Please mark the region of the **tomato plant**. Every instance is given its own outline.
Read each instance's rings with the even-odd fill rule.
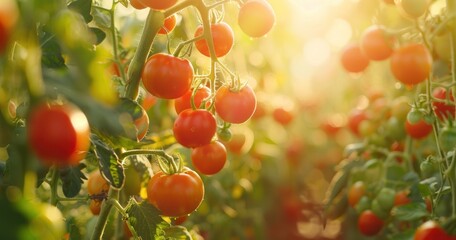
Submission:
[[[365,235],[366,236],[373,236],[378,234],[383,228],[384,222],[370,210],[366,210],[360,214],[358,221],[358,227],[361,233]]]
[[[164,20],[164,25],[158,32],[158,34],[167,34],[174,30],[174,29],[176,26],[176,15],[174,14],[168,17]]]
[[[353,43],[351,44],[346,46],[342,53],[340,61],[345,70],[349,72],[358,73],[363,71],[367,68],[369,64],[369,60],[366,56],[362,51],[358,43]]]
[[[273,119],[278,123],[285,126],[289,124],[293,121],[294,117],[294,114],[289,110],[279,107],[280,108],[275,108],[272,113]]]
[[[415,139],[421,139],[426,137],[431,133],[432,129],[432,125],[427,123],[424,119],[422,119],[416,123],[409,123],[411,122],[407,120],[405,123],[405,128],[408,135]]]
[[[216,121],[213,115],[209,111],[201,109],[186,109],[180,113],[174,123],[173,130],[174,135],[178,143],[186,147],[193,148],[202,146],[210,143],[212,139],[216,132]]]
[[[363,182],[359,181],[358,181],[351,186],[348,193],[348,201],[350,206],[354,207],[365,194],[365,185]]]
[[[267,1],[261,0],[247,0],[241,7],[238,14],[238,23],[241,28],[245,33],[251,37],[259,37],[263,36],[269,32],[272,28],[276,20],[275,14],[271,6]]]
[[[417,228],[414,236],[414,240],[422,240],[441,239],[446,239],[447,237],[446,233],[445,232],[435,221],[429,220],[422,224]]]
[[[390,57],[393,52],[394,39],[385,32],[384,27],[374,25],[369,27],[364,31],[360,41],[360,47],[364,54],[371,60],[377,61],[384,60]]]
[[[192,109],[192,100],[195,107],[196,108],[200,108],[203,101],[209,101],[208,97],[210,96],[210,89],[206,87],[202,87],[195,90],[193,89],[189,89],[184,95],[179,98],[175,99],[174,103],[174,107],[177,114],[181,112],[186,109]],[[208,103],[210,102],[205,102]]]
[[[428,78],[431,71],[432,61],[432,57],[428,49],[422,44],[416,43],[412,43],[398,48],[394,51],[390,59],[390,67],[393,74],[397,80],[407,85],[414,85],[418,84],[422,82]]]
[[[215,54],[218,57],[222,57],[229,53],[234,43],[234,34],[231,28],[228,24],[224,22],[217,23],[211,24],[210,28],[212,33],[212,38],[214,46]],[[210,54],[208,44],[204,38],[195,42],[196,49],[205,56],[210,57]],[[195,32],[194,37],[197,38],[203,35],[204,29],[202,25],[199,25]]]
[[[223,144],[217,141],[210,142],[211,143],[192,149],[191,157],[193,165],[195,166],[196,170],[203,174],[208,175],[212,175],[218,173],[224,167],[227,157],[226,149]]]
[[[219,88],[216,93],[215,98],[215,109],[220,118],[227,122],[232,123],[242,123],[248,120],[253,114],[255,110],[256,106],[256,98],[255,94],[250,86],[246,85],[237,91],[231,89],[226,85]]]

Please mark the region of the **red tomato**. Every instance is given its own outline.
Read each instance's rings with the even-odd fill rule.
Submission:
[[[368,66],[369,64],[369,60],[366,55],[362,52],[360,47],[356,42],[345,47],[340,58],[342,65],[346,71],[350,72],[357,73],[364,71]]]
[[[383,26],[374,25],[367,28],[362,35],[360,43],[360,47],[364,54],[371,60],[377,61],[384,60],[391,56],[393,52],[394,39],[386,33]]]
[[[188,219],[188,215],[183,215],[185,216],[181,216],[173,219],[172,222],[173,225],[181,225]]]
[[[215,118],[209,111],[201,109],[188,109],[181,112],[178,116],[174,123],[173,132],[177,142],[184,146],[184,147],[193,148],[199,147],[210,143],[212,139],[216,132],[216,122]]]
[[[367,120],[367,116],[365,112],[360,110],[353,110],[348,117],[348,121],[347,125],[350,131],[357,136],[361,135],[360,134],[359,127],[361,123],[362,122],[366,120]]]
[[[110,188],[109,184],[104,178],[99,170],[95,170],[89,174],[87,182],[87,191],[89,195],[98,195],[103,193],[107,194]]]
[[[98,215],[100,214],[102,202],[103,201],[97,200],[92,199],[91,201],[90,199],[90,203],[89,208],[92,214],[97,216]]]
[[[323,130],[326,134],[326,135],[330,136],[334,136],[339,132],[342,127],[342,126],[336,124],[331,121],[332,120],[326,119],[328,120],[323,121],[320,126],[321,130]]]
[[[172,7],[178,1],[176,0],[139,0],[142,4],[146,6],[155,10],[163,10]]]
[[[241,6],[238,15],[238,23],[242,31],[251,37],[261,37],[267,34],[272,28],[276,21],[275,16],[274,10],[267,1],[261,0],[249,0]]]
[[[246,85],[243,88],[236,92],[232,91],[226,84],[217,90],[215,97],[215,109],[220,118],[226,122],[238,124],[247,121],[253,114],[255,110],[256,106],[256,97],[254,92],[250,86]]]
[[[427,79],[431,71],[432,65],[432,57],[428,49],[422,44],[409,44],[396,49],[393,53],[390,59],[390,67],[392,72],[396,79],[404,84],[409,85],[413,85],[418,84],[422,82]]]
[[[432,104],[434,108],[435,113],[440,120],[451,118],[455,118],[455,106],[450,104],[447,104],[443,102],[433,101]],[[447,95],[446,97],[447,91],[443,88],[435,88],[433,92],[433,97],[439,100],[447,100]],[[450,92],[448,98],[449,96],[448,100],[454,104],[454,98],[452,93]]]
[[[207,175],[212,175],[217,173],[224,167],[227,157],[227,153],[225,148],[223,144],[217,141],[214,141],[209,144],[199,147],[192,149],[191,156],[192,162],[195,168],[201,173]]]
[[[227,149],[232,153],[239,155],[243,153],[243,147],[246,141],[246,136],[242,133],[233,133],[230,140],[226,142],[223,142]]]
[[[407,191],[399,191],[397,192],[396,192],[394,200],[394,206],[400,206],[405,205],[411,202],[411,200],[408,196],[409,192]]]
[[[420,121],[414,124],[411,124],[407,119],[405,123],[405,128],[408,135],[415,139],[420,139],[424,138],[429,135],[432,131],[432,124],[430,124],[426,123],[422,118]]]
[[[193,90],[194,89],[189,89],[184,95],[174,101],[174,105],[176,113],[178,114],[184,110],[188,109],[192,109],[191,101]],[[196,108],[200,108],[203,101],[211,95],[211,93],[210,89],[206,87],[203,87],[196,90],[193,101]]]
[[[446,233],[435,221],[429,220],[419,226],[416,231],[414,236],[414,240],[432,240],[443,239],[441,240],[447,239],[447,235]]]
[[[150,57],[145,64],[142,74],[142,81],[146,90],[155,96],[166,99],[173,99],[178,98],[185,94],[190,88],[193,77],[193,68],[190,62],[186,59],[179,58],[168,54],[159,53]]]
[[[148,6],[145,6],[141,1],[143,0],[130,0],[130,3],[132,7],[139,10],[142,9],[146,8]]]
[[[29,115],[27,123],[28,143],[31,148],[38,158],[48,165],[54,164],[61,165],[77,165],[80,160],[84,159],[90,146],[90,130],[88,120],[82,111],[75,106],[70,104],[58,105],[50,105],[43,103],[34,107]]]
[[[147,111],[151,109],[156,103],[157,102],[157,98],[148,92],[146,90],[145,93],[142,99],[141,106]]]
[[[15,1],[2,1],[0,4],[0,54],[4,52],[7,46],[11,36],[14,26],[16,23],[18,18],[18,14],[17,7],[15,3]]]
[[[272,115],[273,115],[273,119],[278,123],[284,126],[286,126],[292,122],[294,118],[294,114],[292,112],[285,109],[281,107],[274,109]]]
[[[158,32],[158,34],[167,34],[171,32],[175,28],[176,24],[176,15],[174,14],[168,17],[164,20],[164,25]]]
[[[218,57],[222,57],[226,55],[231,49],[234,43],[234,35],[233,31],[229,25],[224,22],[217,23],[211,24],[211,31],[214,45],[215,55]],[[199,52],[208,57],[210,57],[210,53],[209,48],[205,39],[201,39],[195,42],[196,47]],[[199,25],[195,32],[194,37],[198,37],[202,35],[204,30],[202,25]]]
[[[348,200],[349,204],[351,207],[355,207],[355,206],[359,201],[365,194],[365,188],[366,188],[364,183],[360,181],[356,181],[350,188],[348,194]]]
[[[201,179],[197,173],[187,168],[185,168],[183,172],[170,175],[166,175],[165,173],[161,172],[156,173],[149,181],[147,187],[147,191],[148,201],[158,209],[161,211],[162,215],[170,217],[178,217],[190,214],[191,213],[196,210],[202,201],[204,196],[204,186]]]
[[[364,210],[360,215],[358,221],[358,227],[361,233],[366,236],[373,236],[378,234],[382,229],[384,224],[383,220],[382,220],[370,210]]]

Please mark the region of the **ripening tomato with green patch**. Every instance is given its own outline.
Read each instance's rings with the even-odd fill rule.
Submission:
[[[247,0],[241,7],[238,14],[238,23],[242,31],[251,37],[257,38],[266,35],[272,28],[276,21],[274,10],[268,2],[264,0]]]
[[[213,23],[210,28],[211,30],[214,47],[216,57],[222,57],[229,53],[233,46],[234,42],[234,34],[232,29],[227,23],[223,22]],[[210,57],[210,52],[208,44],[204,38],[199,40],[194,43],[198,51],[205,56]],[[204,27],[201,25],[197,27],[194,36],[195,38],[203,35]]]
[[[216,132],[217,124],[214,116],[209,111],[202,109],[186,109],[179,114],[174,123],[173,130],[174,135],[178,143],[185,147],[190,148],[194,148],[202,146],[210,143]]]
[[[433,92],[433,97],[437,99],[436,100],[431,102],[435,113],[440,120],[447,119],[454,119],[456,113],[455,110],[455,104],[453,95],[451,92],[447,92],[445,88],[435,88]],[[450,103],[441,102],[446,100],[450,101],[448,102]]]
[[[209,96],[211,95],[211,91],[209,88],[205,87],[201,87],[195,90],[193,88],[188,90],[184,95],[179,98],[175,99],[174,103],[174,107],[177,114],[178,114],[184,110],[188,109],[192,109],[192,95],[194,91],[193,101],[196,108],[198,108],[202,107],[201,104],[205,99],[207,101]]]
[[[367,57],[362,51],[358,43],[354,43],[347,45],[342,51],[342,53],[340,59],[342,65],[345,70],[352,73],[359,73],[364,71],[368,66],[370,61]]]
[[[162,215],[170,217],[178,217],[190,214],[198,208],[204,197],[204,185],[199,175],[191,169],[185,167],[183,172],[168,175],[162,172],[156,173],[149,181],[147,187],[147,198],[148,202],[160,210]]]
[[[374,236],[378,234],[383,228],[384,224],[383,220],[378,217],[375,213],[370,210],[364,210],[360,215],[358,219],[358,228],[363,235],[368,236]]]
[[[416,123],[413,124],[406,120],[405,125],[406,133],[410,136],[415,139],[422,139],[428,136],[432,131],[432,124],[428,124],[423,118]]]
[[[395,78],[402,83],[406,85],[415,85],[420,83],[427,79],[432,69],[432,56],[430,52],[424,44],[418,43],[411,43],[400,47],[395,50],[390,58],[390,68]]]
[[[355,207],[355,206],[359,201],[365,194],[366,188],[365,184],[361,181],[357,181],[349,188],[348,195],[348,202],[351,207]]]
[[[443,239],[441,240],[447,239],[447,235],[443,228],[436,222],[432,220],[428,220],[422,224],[417,228],[414,236],[414,240],[432,240]]]
[[[139,0],[142,4],[146,6],[155,10],[164,10],[169,8],[176,4],[177,0]]]
[[[210,142],[212,143],[192,149],[191,155],[191,159],[194,166],[199,172],[205,175],[212,175],[218,173],[224,167],[227,157],[227,152],[225,146],[221,143],[217,141]]]
[[[223,85],[216,91],[215,98],[215,110],[219,117],[223,120],[229,123],[233,123],[238,124],[246,122],[253,114],[256,108],[256,97],[254,92],[248,84],[244,86],[238,90],[233,90],[227,85]]]
[[[77,165],[79,161],[85,158],[90,146],[90,129],[88,121],[84,113],[77,107],[68,103],[61,105],[41,103],[32,108],[27,120],[27,137],[28,144],[33,152],[44,164],[49,165],[55,164],[59,166],[72,165]]]
[[[174,29],[176,26],[176,15],[174,14],[170,16],[166,18],[165,18],[163,27],[159,29],[158,34],[167,34],[174,30]]]
[[[388,34],[383,26],[378,25],[374,25],[367,28],[363,33],[361,37],[360,43],[360,47],[363,52],[367,58],[371,60],[378,61],[384,60],[390,57],[393,52],[394,43],[395,41],[393,37]]]
[[[146,90],[157,97],[167,99],[175,99],[180,97],[186,93],[190,89],[194,74],[192,65],[189,60],[182,58],[175,57],[171,55],[163,53],[158,53],[151,56],[147,61],[144,66],[142,74],[142,81]]]

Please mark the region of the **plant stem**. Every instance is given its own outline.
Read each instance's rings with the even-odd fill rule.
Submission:
[[[132,60],[129,66],[127,77],[128,77],[126,90],[125,97],[135,100],[138,97],[140,80],[143,66],[149,54],[153,41],[159,30],[163,25],[164,21],[164,16],[163,12],[157,11],[151,9],[148,14],[141,38],[138,47]]]
[[[50,184],[51,190],[50,204],[54,206],[56,206],[58,202],[57,190],[59,177],[59,172],[57,168],[57,167],[54,166],[51,171],[51,180]]]
[[[116,201],[119,197],[119,190],[115,190],[114,188],[110,188],[108,195],[108,200],[103,201],[102,207],[94,232],[92,233],[91,240],[95,240],[102,239],[103,234],[107,223],[108,217],[110,213],[113,206],[113,202]]]

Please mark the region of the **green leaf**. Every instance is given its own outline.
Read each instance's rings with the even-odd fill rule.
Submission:
[[[110,29],[111,27],[111,16],[109,12],[109,11],[101,9],[95,8],[94,8],[92,12],[94,19],[94,20],[97,25],[98,26],[105,29]]]
[[[63,58],[60,46],[57,40],[54,36],[54,35],[48,32],[44,31],[40,38],[41,50],[42,54],[41,61],[44,67],[51,68],[64,68],[66,67],[64,58]]]
[[[442,226],[447,234],[452,236],[456,236],[456,217],[450,217],[444,222],[443,222]]]
[[[126,0],[119,0],[119,1],[124,7],[128,7],[128,1]]]
[[[96,40],[95,45],[98,45],[102,43],[106,37],[106,33],[100,29],[98,28],[96,28],[92,27],[88,29],[96,36]]]
[[[182,226],[171,226],[169,227],[164,229],[165,231],[165,233],[166,239],[181,240],[192,240],[192,238],[190,234],[186,228]]]
[[[393,208],[392,213],[398,221],[412,221],[421,219],[424,217],[428,216],[429,214],[427,211],[425,203],[421,202],[413,202],[408,204]]]
[[[351,173],[353,168],[357,167],[361,166],[361,165],[363,161],[357,160],[343,160],[338,166],[338,171],[334,176],[332,179],[326,195],[325,203],[327,206],[331,204],[334,200],[346,187]]]
[[[407,230],[399,232],[400,233],[396,233],[387,238],[389,239],[387,240],[412,240],[414,239],[415,229],[407,229]]]
[[[398,165],[395,164],[395,165],[388,166],[387,170],[386,171],[386,179],[392,182],[398,181],[402,180],[406,172],[406,171],[402,166]]]
[[[163,219],[160,215],[160,211],[146,201],[139,203],[133,198],[131,198],[128,205],[126,209],[128,216],[128,221],[135,231],[139,237],[142,237],[142,239],[165,239],[165,228],[170,227],[170,224]]]
[[[124,170],[122,165],[117,155],[114,150],[102,141],[96,135],[92,134],[91,139],[94,146],[95,146],[93,150],[96,156],[99,161],[100,168],[103,174],[112,187],[116,189],[120,189],[124,185],[125,179]]]
[[[366,144],[364,143],[354,143],[346,146],[344,150],[344,156],[348,156],[354,153],[359,153],[365,150],[366,146]]]
[[[79,13],[83,16],[86,23],[87,23],[91,22],[93,18],[91,14],[92,2],[92,0],[78,0],[71,2],[68,6],[68,8],[75,11]]]
[[[87,179],[81,170],[85,168],[85,164],[78,164],[80,165],[74,167],[61,169],[59,170],[62,183],[62,189],[65,196],[66,197],[71,198],[77,196],[81,189],[83,183],[83,179],[85,180]]]

